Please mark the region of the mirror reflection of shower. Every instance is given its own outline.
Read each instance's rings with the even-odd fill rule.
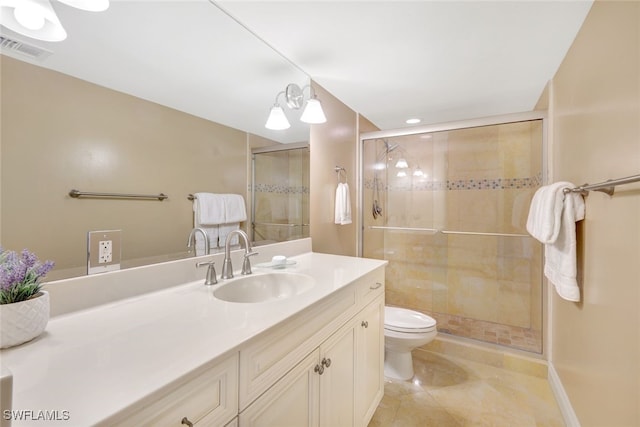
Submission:
[[[280,144],[274,147],[263,147],[252,150],[251,212],[251,223],[252,241],[258,245],[309,237],[309,147],[307,142],[299,144]]]

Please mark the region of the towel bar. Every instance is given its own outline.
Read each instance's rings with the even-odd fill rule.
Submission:
[[[138,194],[116,193],[88,192],[83,192],[75,189],[71,189],[68,193],[70,197],[75,198],[85,197],[96,198],[104,198],[127,199],[134,199],[153,200],[157,200],[162,201],[168,198],[168,196],[162,193],[155,195]]]
[[[598,191],[603,192],[611,196],[614,194],[615,188],[618,185],[628,184],[640,181],[640,175],[635,175],[618,179],[608,180],[607,181],[595,184],[585,184],[581,186],[571,189],[564,189],[565,194],[571,192],[577,192],[582,194],[583,196],[588,194],[589,191]]]
[[[433,234],[441,233],[444,234],[467,235],[487,236],[510,237],[532,237],[528,234],[506,233],[480,232],[466,231],[460,231],[442,230],[430,228],[408,227],[380,226],[369,226],[368,229],[375,229],[395,231],[425,232]]]

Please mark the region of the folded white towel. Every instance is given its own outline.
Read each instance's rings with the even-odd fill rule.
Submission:
[[[527,230],[537,239],[545,244],[545,257],[544,274],[555,287],[559,295],[563,298],[570,301],[580,301],[580,292],[577,281],[577,243],[575,222],[584,219],[585,209],[583,197],[578,193],[570,193],[564,194],[563,189],[576,187],[570,182],[559,182],[539,189],[534,196],[527,223]]]
[[[350,201],[349,188],[347,183],[339,183],[336,190],[335,207],[335,224],[345,225],[352,223],[351,212],[351,205]]]
[[[195,193],[193,206],[194,212],[194,224],[196,228],[203,225],[217,225],[225,222],[225,199],[222,195],[211,193]]]
[[[533,196],[530,207],[526,227],[527,231],[535,238],[544,244],[552,243],[557,239],[561,223],[561,215],[564,197],[563,189],[568,187],[572,189],[572,184],[567,182],[559,182],[549,185],[540,187]]]
[[[226,244],[226,240],[227,236],[231,231],[239,229],[239,223],[235,223],[221,224],[219,227],[219,236],[220,246],[224,246]],[[237,233],[231,238],[230,245],[237,245],[239,241]]]
[[[221,194],[224,201],[224,219],[223,223],[235,223],[239,222],[246,221],[247,217],[246,208],[244,199],[241,195],[237,194]]]

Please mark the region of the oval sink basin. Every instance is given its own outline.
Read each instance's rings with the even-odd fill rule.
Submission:
[[[217,287],[213,292],[214,297],[224,301],[242,303],[255,303],[285,299],[302,293],[308,290],[314,286],[315,282],[313,278],[306,275],[295,273],[267,273],[265,274],[255,274],[233,279]]]

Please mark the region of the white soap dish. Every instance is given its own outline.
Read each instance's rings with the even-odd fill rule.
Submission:
[[[254,267],[260,268],[264,268],[283,269],[287,267],[287,266],[291,266],[296,264],[296,260],[286,260],[284,264],[282,263],[275,263],[272,261],[261,263],[256,264]]]

